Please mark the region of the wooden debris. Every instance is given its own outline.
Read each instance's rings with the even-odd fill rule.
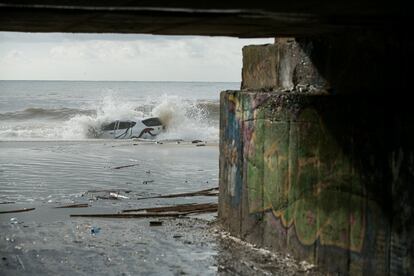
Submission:
[[[217,212],[218,210],[218,206],[214,207],[213,207],[201,209],[197,209],[187,212],[186,214],[202,213]]]
[[[109,193],[113,192],[114,193],[118,193],[122,192],[129,193],[131,192],[131,190],[123,189],[104,189],[100,190],[88,190],[87,193]]]
[[[58,206],[54,208],[86,208],[90,206],[89,204],[85,203],[81,203],[77,204],[74,204],[62,206]]]
[[[118,213],[110,214],[71,214],[70,217],[87,217],[106,218],[140,218],[161,217],[179,217],[184,215],[186,214],[176,212],[174,213],[169,212],[171,213],[148,213],[128,214],[122,214]]]
[[[162,226],[163,222],[161,221],[150,221],[149,224],[151,226]]]
[[[116,170],[120,169],[125,168],[136,166],[140,165],[138,164],[129,164],[131,165],[127,165],[110,168]]]
[[[6,202],[0,202],[0,204],[13,204],[16,202],[8,201]]]
[[[109,192],[109,194],[107,195],[100,196],[96,196],[96,199],[100,199],[113,200],[125,199],[129,199],[129,197],[118,194],[120,193],[113,192]]]
[[[151,212],[194,212],[207,210],[214,209],[217,211],[218,205],[217,203],[213,203],[195,204],[191,203],[193,204],[184,204],[171,206],[146,208],[132,209],[122,210],[123,213],[132,212],[138,212],[142,211]]]
[[[21,209],[14,210],[4,211],[0,211],[0,214],[13,213],[27,212],[30,211],[35,210],[35,208],[25,208]]]
[[[200,196],[217,196],[218,194],[218,187],[208,189],[194,192],[183,193],[175,194],[163,195],[148,197],[141,198],[137,198],[137,200],[149,199],[156,198],[168,198],[181,197]]]

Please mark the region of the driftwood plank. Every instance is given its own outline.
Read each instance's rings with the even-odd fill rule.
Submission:
[[[113,167],[110,169],[118,170],[119,169],[131,167],[140,165],[138,164],[129,164],[131,165],[127,165],[121,166]]]
[[[0,211],[0,214],[13,213],[27,212],[30,211],[35,210],[35,208],[25,208],[21,209],[14,210],[4,211]]]
[[[182,193],[176,194],[171,194],[155,196],[149,197],[137,198],[137,200],[149,199],[158,198],[169,198],[180,197],[199,196],[215,196],[219,193],[214,191],[218,191],[218,187],[214,187],[214,188],[207,189],[193,192]]]
[[[184,204],[171,206],[157,207],[143,208],[122,210],[123,213],[132,212],[138,212],[142,211],[153,212],[170,212],[174,211],[179,212],[189,212],[193,211],[209,209],[213,208],[217,209],[218,205],[218,204],[214,203],[210,203],[198,204],[190,203],[192,204]]]
[[[140,218],[161,217],[177,217],[185,215],[185,214],[175,212],[177,213],[150,213],[130,214],[122,214],[118,213],[114,214],[71,214],[70,217],[86,217],[107,218]]]
[[[62,206],[58,206],[54,208],[85,208],[89,207],[89,204],[85,203],[80,203],[78,204],[74,204]]]

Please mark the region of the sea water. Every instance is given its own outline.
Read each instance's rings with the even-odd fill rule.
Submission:
[[[145,196],[170,192],[179,192],[218,186],[218,147],[213,145],[218,142],[219,96],[220,91],[237,88],[239,83],[171,82],[110,82],[56,81],[0,81],[0,201],[33,202],[41,203],[48,202],[76,201],[76,197],[90,189],[122,188],[132,190],[131,197]],[[111,140],[104,140],[94,137],[92,129],[99,128],[101,124],[115,120],[129,120],[158,115],[166,125],[166,131],[154,139],[158,141],[189,141],[188,145],[172,143],[145,143],[138,146],[131,141]],[[209,147],[195,147],[190,141],[195,139],[206,141]],[[130,164],[140,164],[134,167],[118,170],[110,168]]]
[[[74,81],[0,81],[0,140],[80,140],[94,138],[94,129],[99,129],[102,124],[115,120],[132,120],[143,117],[156,116],[160,117],[166,125],[167,131],[158,137],[158,139],[185,139],[218,140],[219,95],[220,91],[238,88],[239,83],[183,82],[116,82]]]

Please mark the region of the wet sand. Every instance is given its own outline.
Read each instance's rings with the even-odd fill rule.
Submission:
[[[127,141],[96,141],[69,142],[0,142],[0,202],[16,202],[0,204],[0,211],[35,207],[33,211],[20,213],[0,214],[0,275],[210,275],[278,275],[293,275],[299,273],[310,273],[308,268],[286,257],[255,249],[226,235],[217,225],[217,213],[199,214],[176,218],[141,218],[137,219],[91,218],[70,217],[70,214],[117,213],[125,209],[164,206],[188,203],[217,203],[217,196],[197,196],[191,197],[138,199],[155,195],[189,192],[218,186],[218,148],[216,143],[208,143],[204,146],[182,142],[166,141],[161,144]],[[99,198],[107,192],[87,192],[91,190],[109,190],[118,190],[122,198],[116,200]],[[58,209],[54,207],[74,203],[90,204],[88,208]],[[161,226],[151,226],[151,221],[163,221]]]

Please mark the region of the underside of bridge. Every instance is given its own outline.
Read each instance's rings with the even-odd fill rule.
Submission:
[[[413,41],[408,29],[408,10],[398,1],[384,3],[376,1],[252,1],[245,3],[233,1],[42,1],[0,1],[0,31],[48,32],[143,33],[173,35],[207,35],[245,37],[275,37],[275,43],[270,45],[248,46],[243,49],[243,65],[241,91],[222,91],[221,98],[220,153],[220,183],[219,216],[223,226],[233,234],[254,243],[271,249],[290,253],[299,258],[314,262],[328,272],[346,274],[407,275],[414,271],[414,111],[410,99],[412,87],[409,73],[414,60]]]

